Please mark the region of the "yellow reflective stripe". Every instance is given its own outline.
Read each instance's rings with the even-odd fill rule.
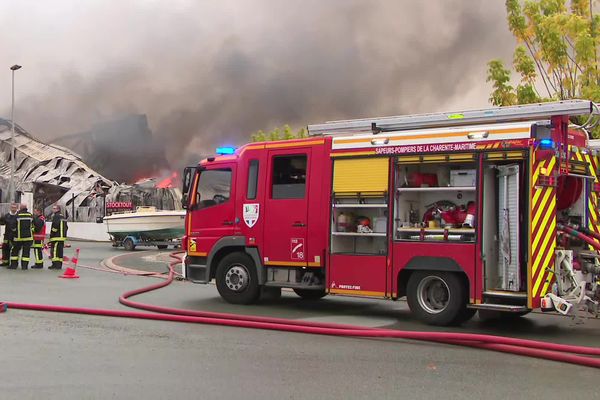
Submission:
[[[547,249],[548,243],[550,238],[553,237],[556,222],[553,218],[550,228],[545,231],[544,239],[541,245],[540,249]],[[533,276],[535,276],[538,270],[543,257],[545,253],[542,251],[540,251],[537,258],[533,262],[533,269],[532,267]],[[537,246],[538,241],[537,240],[533,246],[532,254],[535,253],[538,247]],[[537,235],[537,237],[541,237],[542,235]]]
[[[552,191],[550,188],[547,188],[543,198],[542,199],[532,222],[532,229],[533,231],[537,230],[538,226],[538,221],[539,223],[541,217],[543,217],[543,223],[539,226],[544,226],[548,219],[551,214],[547,212],[544,212],[548,203],[550,199],[550,195]],[[535,248],[535,243],[534,246]]]
[[[540,297],[542,297],[546,295],[548,291],[549,286],[552,280],[552,276],[554,273],[549,271],[547,279],[542,289],[542,292],[540,293]]]
[[[539,288],[547,271],[540,269],[539,273],[535,282],[533,290],[534,296],[539,297],[539,295],[537,295],[538,291]],[[548,251],[545,255],[545,256],[541,265],[539,266],[543,268],[550,260],[553,255],[553,251]]]

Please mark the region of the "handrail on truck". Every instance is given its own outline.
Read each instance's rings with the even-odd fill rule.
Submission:
[[[447,112],[372,118],[333,121],[320,124],[307,125],[309,136],[357,133],[370,133],[377,134],[383,131],[400,131],[404,130],[464,125],[549,119],[554,116],[566,115],[571,116],[590,115],[590,119],[580,127],[587,129],[596,125],[598,120],[592,125],[592,117],[600,115],[600,111],[597,105],[591,101],[585,100],[567,100],[554,102],[521,105],[454,112]]]

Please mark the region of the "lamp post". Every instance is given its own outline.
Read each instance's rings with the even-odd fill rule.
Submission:
[[[15,135],[14,112],[14,75],[16,70],[22,68],[22,66],[16,64],[10,67],[10,69],[12,72],[12,97],[11,120],[11,124],[12,128],[11,135],[11,172],[9,184],[9,190],[10,202],[16,202],[15,183]]]

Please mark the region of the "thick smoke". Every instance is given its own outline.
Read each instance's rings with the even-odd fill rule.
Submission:
[[[432,0],[428,1],[317,0],[189,1],[150,2],[56,1],[51,6],[40,0],[37,12],[28,13],[33,5],[15,0],[0,6],[0,22],[8,34],[3,45],[10,50],[4,58],[24,65],[18,76],[21,87],[16,121],[35,135],[46,139],[87,130],[93,123],[131,113],[146,113],[155,136],[164,143],[169,161],[177,168],[220,145],[239,145],[247,141],[250,133],[288,123],[295,127],[336,119],[446,110],[456,108],[486,106],[489,88],[485,81],[486,61],[499,56],[509,60],[514,43],[506,27],[503,1]],[[0,103],[1,114],[10,117],[10,102]],[[9,82],[2,83],[0,90],[8,93]],[[28,29],[33,30],[26,38],[17,36]],[[46,13],[38,10],[53,7]]]

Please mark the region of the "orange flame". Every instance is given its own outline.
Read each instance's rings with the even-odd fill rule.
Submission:
[[[177,172],[173,172],[170,176],[162,180],[156,184],[156,188],[172,188],[174,187],[173,183],[175,179],[176,179],[178,175]]]

